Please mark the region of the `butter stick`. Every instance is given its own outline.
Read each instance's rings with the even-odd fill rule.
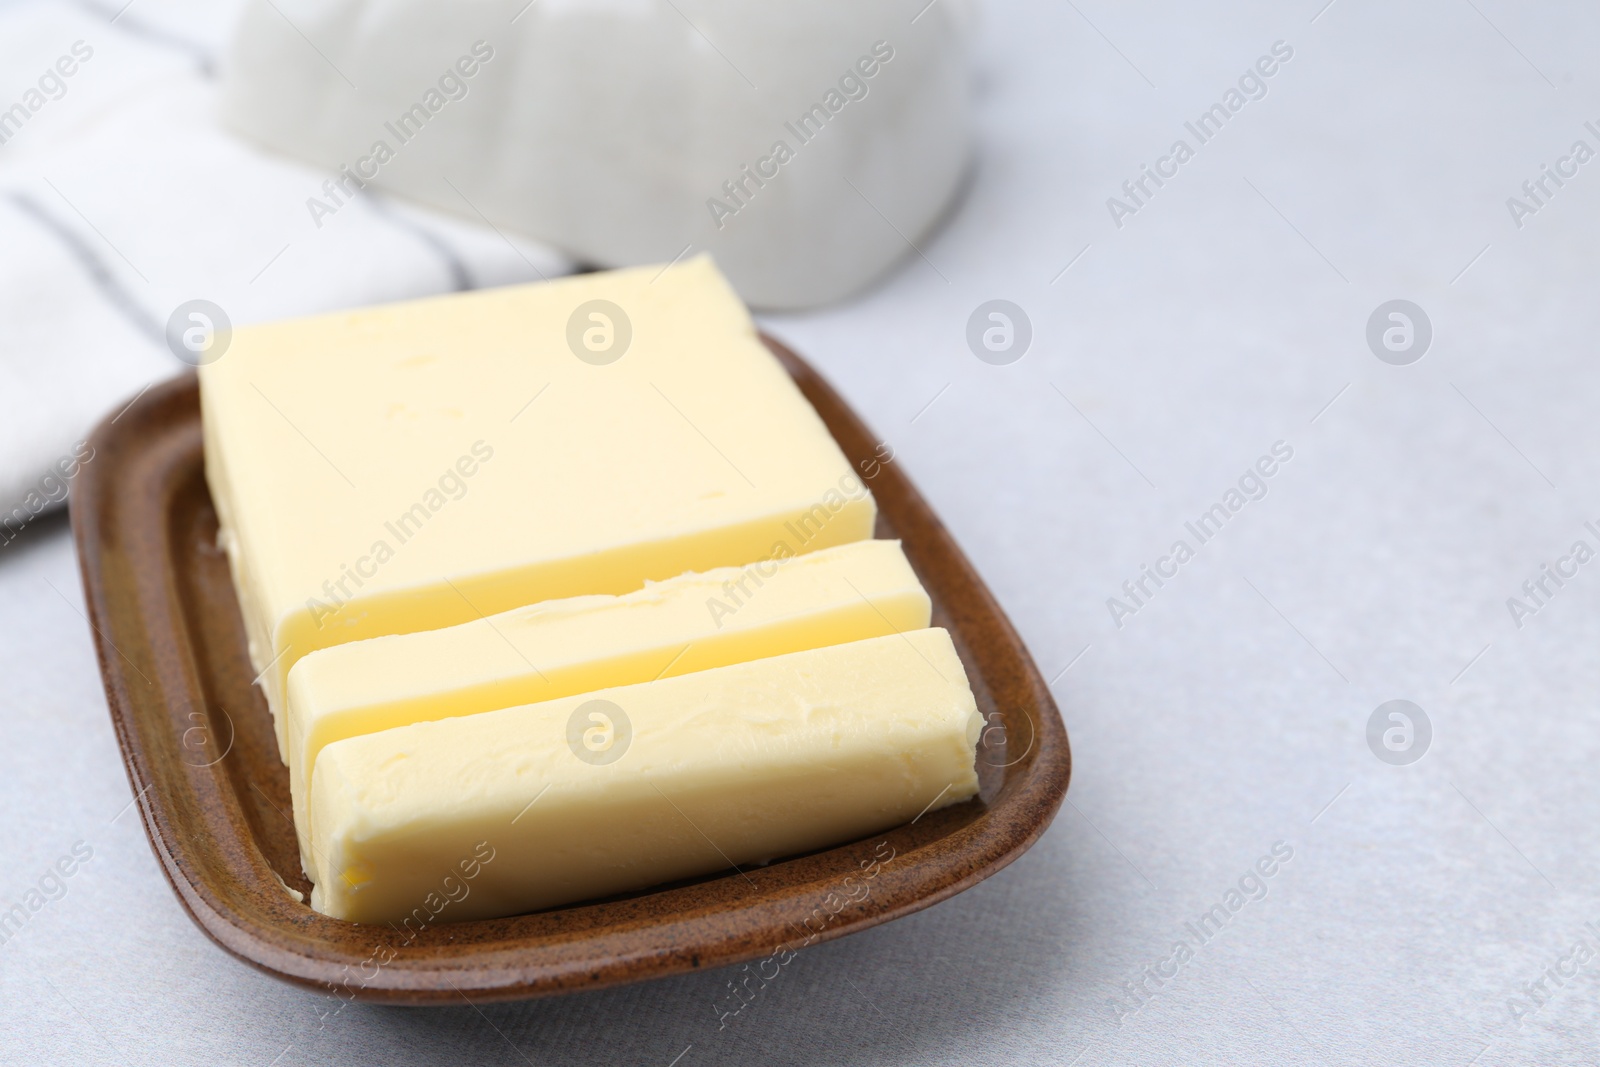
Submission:
[[[288,757],[283,688],[290,668],[307,653],[354,640],[445,627],[548,599],[630,592],[650,581],[767,558],[780,543],[799,553],[870,537],[876,513],[871,495],[787,373],[762,344],[746,309],[707,256],[670,266],[623,270],[237,329],[222,357],[199,368],[206,474],[242,610],[252,660],[275,718],[281,756]]]
[[[288,677],[289,765],[295,824],[301,835],[302,862],[308,867],[306,795],[319,752],[332,742],[397,726],[494,710],[925,627],[930,623],[930,601],[896,541],[858,541],[803,555],[679,576],[622,596],[599,596],[550,601],[448,628],[354,642],[315,652],[297,662]]]
[[[443,916],[450,921],[517,914],[779,858],[866,836],[908,822],[925,809],[962,801],[976,794],[975,745],[983,722],[948,633],[926,629],[805,651],[526,706],[392,729],[334,742],[319,755],[311,793],[313,908],[336,918],[375,923],[431,914],[443,880],[476,855],[493,854]]]

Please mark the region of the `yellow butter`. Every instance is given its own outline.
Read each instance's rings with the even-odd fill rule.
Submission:
[[[334,741],[407,724],[483,712],[819,647],[928,627],[931,603],[896,540],[867,540],[752,565],[683,575],[629,594],[551,601],[444,629],[358,641],[315,652],[301,659],[288,674],[287,705],[291,793],[303,860],[308,869],[306,797],[309,778],[320,750]]]
[[[526,706],[396,728],[334,742],[319,755],[311,793],[313,908],[334,917],[363,922],[448,921],[516,914],[778,858],[862,837],[910,821],[926,810],[969,798],[978,791],[974,747],[983,722],[948,634],[940,628],[805,651]],[[456,873],[470,863],[474,876],[467,884]],[[449,910],[434,907],[449,894]]]
[[[812,409],[758,338],[748,312],[706,256],[672,266],[625,270],[238,329],[221,357],[200,369],[207,477],[244,617],[252,660],[276,720],[281,755],[288,751],[282,693],[288,672],[305,654],[349,641],[443,627],[553,598],[630,592],[647,580],[767,559],[779,543],[795,554],[871,536],[876,505]]]

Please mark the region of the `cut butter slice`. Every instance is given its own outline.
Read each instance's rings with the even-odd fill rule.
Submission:
[[[412,725],[334,742],[318,758],[311,794],[313,907],[329,916],[361,922],[449,921],[510,915],[647,887],[853,840],[912,820],[923,810],[964,800],[976,794],[975,746],[982,722],[960,661],[945,630],[926,629],[805,651],[526,706]],[[454,873],[465,863],[476,875],[468,883]]]
[[[277,724],[280,755],[288,755],[282,689],[290,668],[311,651],[358,639],[439,628],[553,598],[630,592],[646,581],[768,558],[780,544],[795,554],[871,536],[876,508],[866,488],[787,373],[761,343],[748,312],[706,256],[669,266],[624,270],[238,329],[222,356],[200,368],[206,473],[245,621],[249,650]]]
[[[896,540],[868,540],[746,566],[686,574],[629,594],[550,601],[444,629],[348,643],[307,655],[289,673],[287,695],[290,781],[295,825],[300,830],[302,859],[308,870],[306,793],[319,751],[334,741],[408,724],[484,712],[929,626],[930,601]]]

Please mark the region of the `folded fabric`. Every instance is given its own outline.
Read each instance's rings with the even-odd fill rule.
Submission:
[[[52,0],[0,0],[0,549],[41,512],[65,497],[61,476],[94,459],[80,443],[94,423],[157,381],[188,370],[189,352],[167,342],[167,321],[188,301],[208,300],[237,324],[554,276],[572,269],[562,256],[489,223],[477,225],[362,193],[332,217],[313,221],[305,207],[330,175],[264,152],[224,131],[215,119],[216,62],[237,14],[237,3],[146,0],[125,8]]]

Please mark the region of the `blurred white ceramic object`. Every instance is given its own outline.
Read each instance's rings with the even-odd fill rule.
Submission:
[[[688,248],[711,251],[746,299],[761,308],[799,308],[847,297],[878,278],[936,224],[958,190],[971,150],[965,0],[886,2],[882,0],[534,0],[250,0],[239,27],[226,74],[224,116],[235,129],[267,146],[328,168],[336,177],[306,208],[319,226],[329,225],[362,182],[550,243],[586,263],[607,267],[673,260]]]

